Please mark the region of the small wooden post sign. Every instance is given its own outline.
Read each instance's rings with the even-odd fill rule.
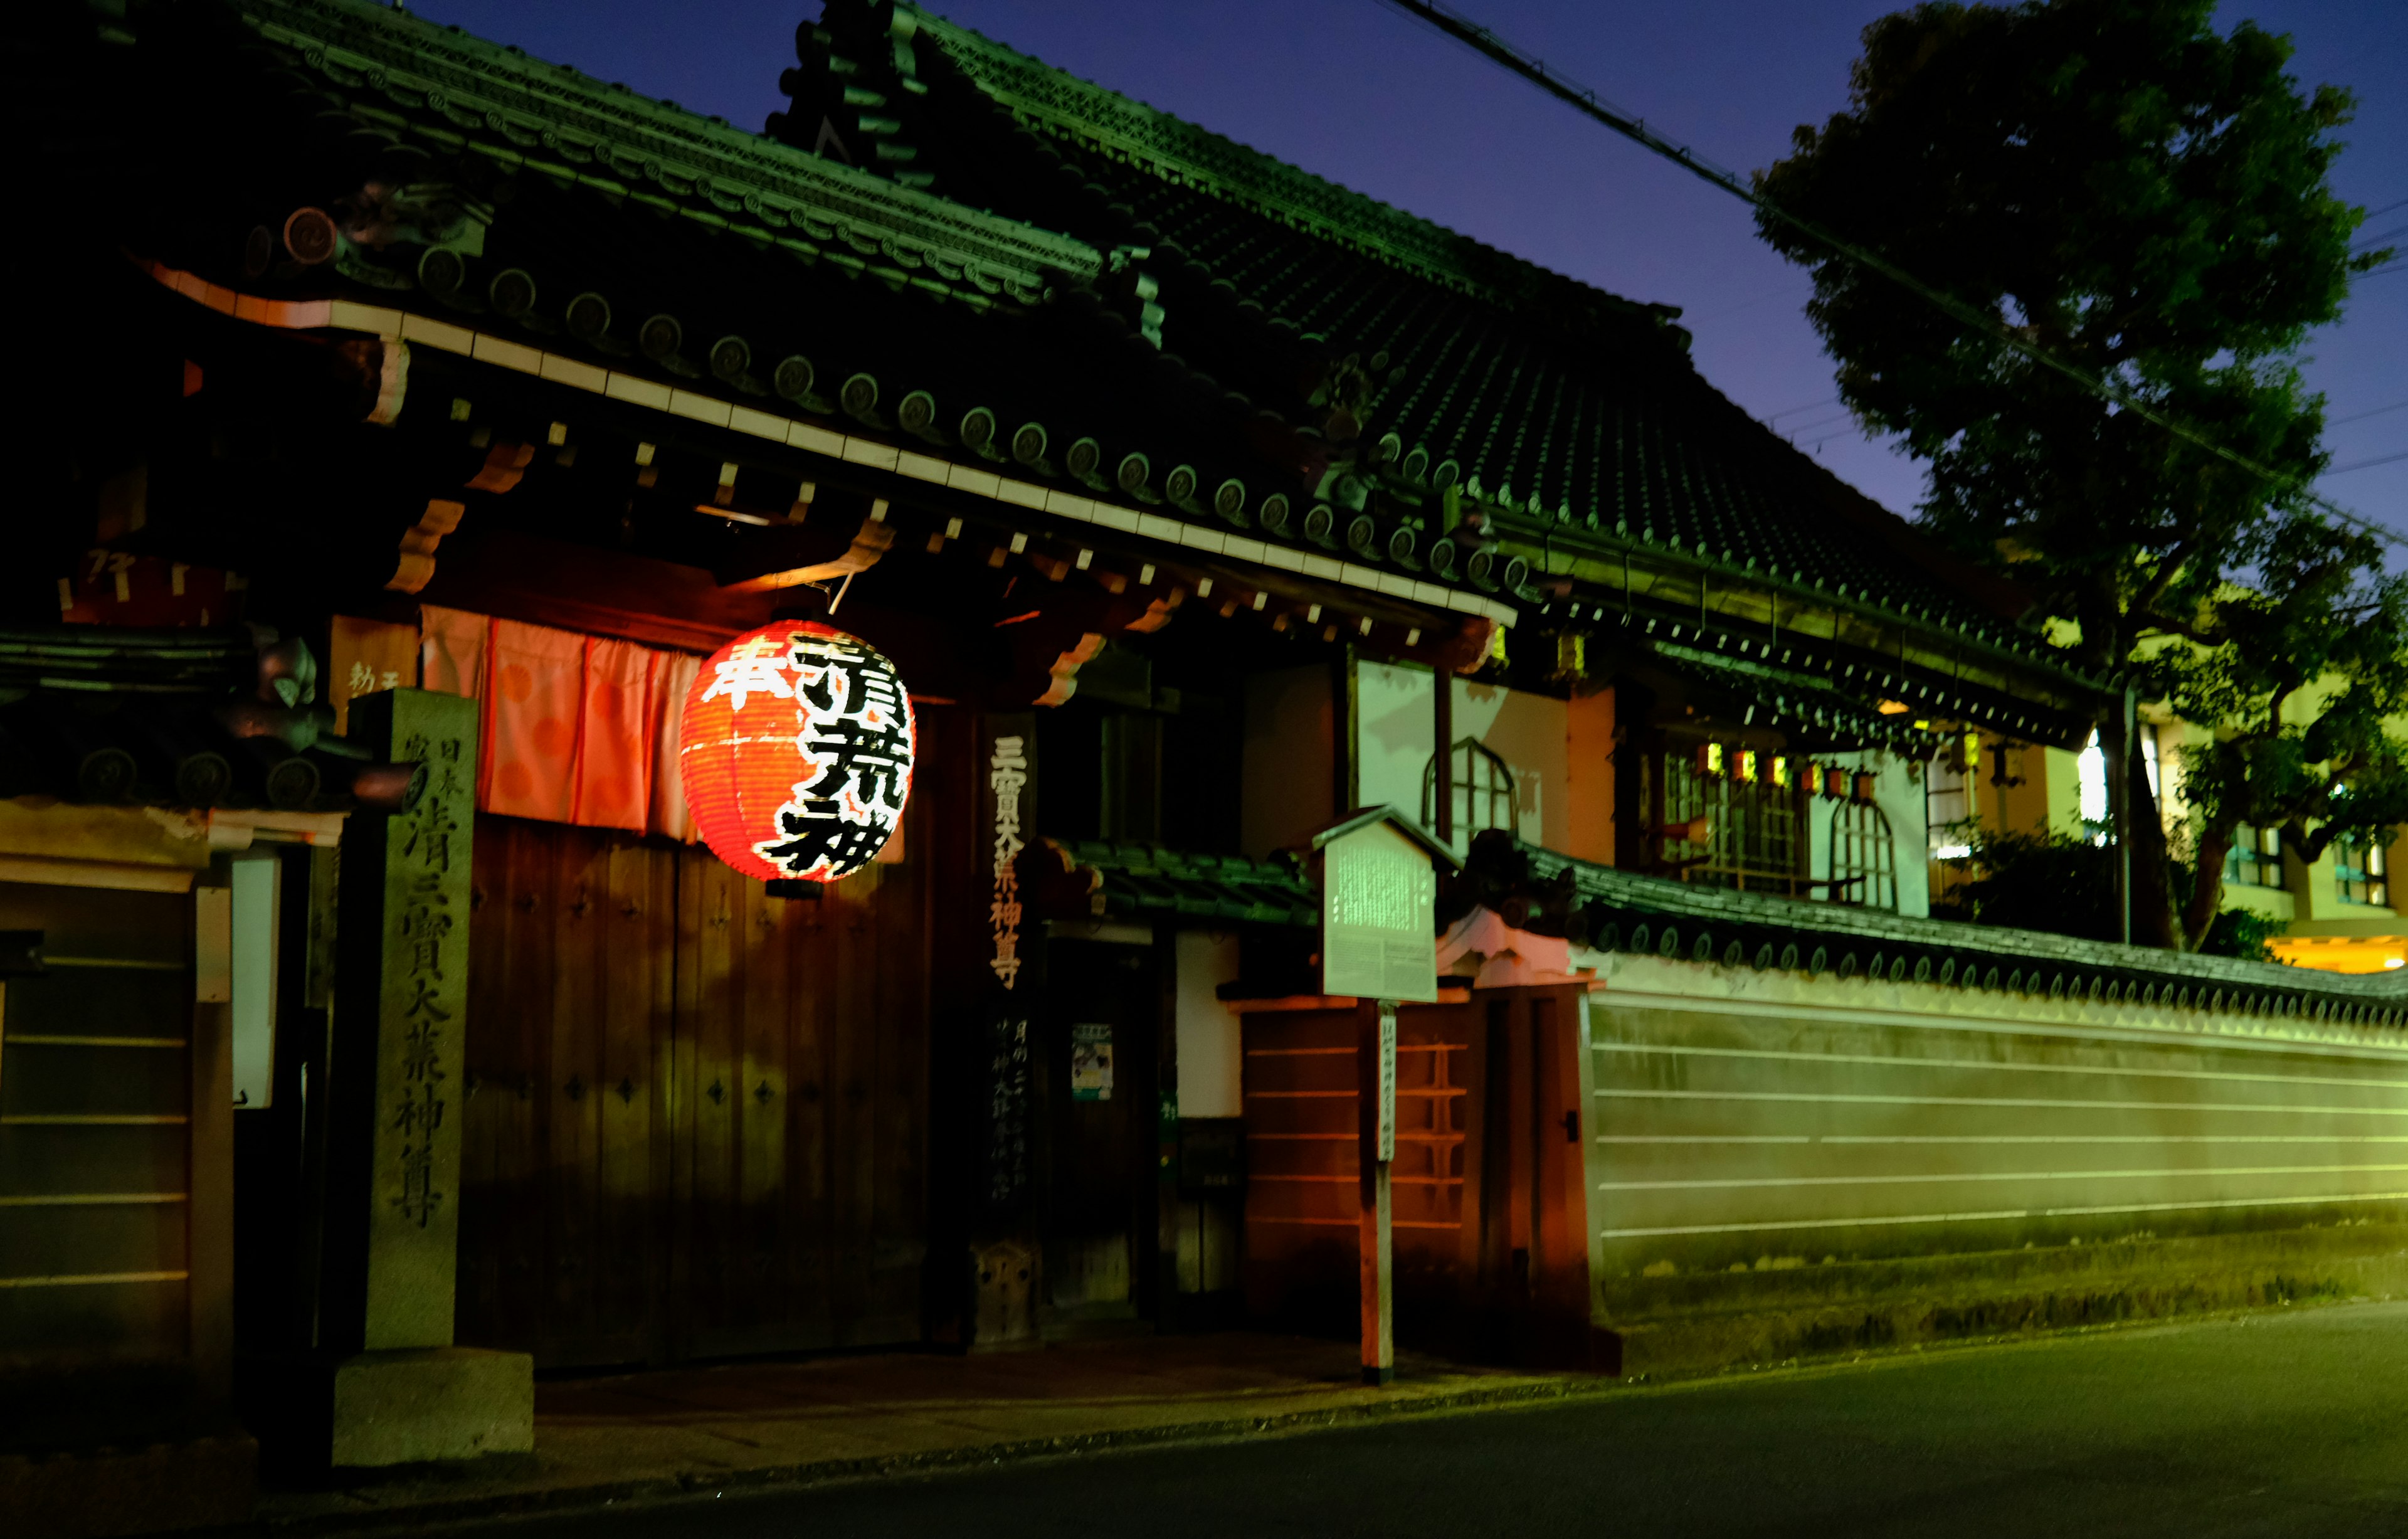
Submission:
[[[1391,808],[1361,813],[1314,838],[1322,858],[1324,994],[1356,997],[1358,1017],[1359,1236],[1363,1377],[1368,1384],[1386,1385],[1394,1379],[1391,1170],[1396,1145],[1398,1004],[1436,1001],[1434,861],[1455,862],[1444,845]]]

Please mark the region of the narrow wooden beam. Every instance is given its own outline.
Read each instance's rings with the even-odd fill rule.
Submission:
[[[1358,1002],[1359,1238],[1362,1375],[1366,1385],[1387,1386],[1395,1379],[1391,1176],[1395,1142],[1397,1006],[1394,1001],[1365,1000]]]

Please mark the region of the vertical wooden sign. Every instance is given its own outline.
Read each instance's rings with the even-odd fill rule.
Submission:
[[[974,1296],[969,1345],[974,1351],[1037,1345],[1036,1303],[1039,1248],[1031,1230],[1038,1182],[1034,1081],[1038,1052],[1033,1004],[1042,954],[1029,945],[1021,885],[1023,855],[1033,835],[1037,786],[1034,719],[1024,712],[982,717],[977,741],[980,809],[978,867],[984,909],[982,1028],[986,1053],[979,1119],[980,1181],[969,1258]]]
[[[346,1195],[366,1207],[364,1245],[355,1261],[363,1316],[355,1330],[359,1347],[369,1351],[450,1345],[453,1338],[472,842],[478,722],[476,701],[403,687],[354,700],[351,735],[396,760],[425,766],[424,794],[410,811],[380,820],[355,817],[343,845],[344,927],[337,1001],[345,1021],[350,1108],[367,1114],[363,1188]]]
[[[984,717],[980,737],[982,826],[982,871],[988,878],[986,912],[989,954],[982,959],[989,979],[987,1028],[990,1054],[986,1106],[984,1193],[987,1229],[1015,1229],[1033,1187],[1031,1083],[1036,1045],[1029,1000],[1038,982],[1029,971],[1020,880],[1021,859],[1033,831],[1036,786],[1033,717],[1017,713]]]
[[[1396,1008],[1393,1001],[1364,1000],[1358,1003],[1358,1251],[1362,1377],[1367,1384],[1385,1386],[1394,1380],[1392,1163],[1395,1144]]]
[[[1436,1000],[1433,842],[1417,829],[1408,834],[1392,810],[1364,814],[1315,839],[1322,851],[1322,952],[1325,993],[1357,998],[1359,1261],[1363,1375],[1367,1384],[1386,1385],[1394,1378],[1391,1171],[1396,1143],[1397,1009],[1399,1000]]]

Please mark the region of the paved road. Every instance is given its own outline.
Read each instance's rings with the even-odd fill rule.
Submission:
[[[635,1539],[709,1534],[714,1539],[843,1539],[929,1534],[1085,1539],[1354,1535],[1576,1539],[1612,1535],[2221,1535],[2408,1536],[2408,1304],[2372,1304],[1952,1352],[1808,1374],[1753,1376],[1571,1404],[1437,1417],[1202,1447],[1130,1451],[976,1472],[509,1522],[509,1539]]]

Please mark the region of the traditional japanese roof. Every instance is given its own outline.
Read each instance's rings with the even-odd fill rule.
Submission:
[[[2012,621],[2028,600],[1950,557],[1747,416],[1691,367],[1672,307],[1635,303],[1532,265],[1076,78],[909,5],[832,0],[819,27],[800,34],[803,66],[787,79],[795,103],[770,131],[938,191],[1026,216],[1125,255],[1152,285],[1161,347],[1256,415],[1330,508],[1328,530],[1377,559],[1407,530],[1398,559],[1461,568],[1564,620],[1595,625],[1627,605],[1697,611],[1698,588],[1768,591],[1789,609],[1822,612],[1827,635],[1895,658],[1911,632],[1942,678],[1985,672],[1981,690],[1950,690],[1957,716],[2032,735],[2065,736],[2059,716],[2087,712],[2096,688]],[[2054,698],[2020,713],[2005,707],[2035,671],[2055,675]],[[1828,674],[1845,669],[1844,646],[1817,660]],[[1458,521],[1468,507],[1483,528],[1467,535]]]
[[[1091,915],[1145,921],[1172,920],[1311,928],[1319,924],[1319,894],[1291,865],[1248,860],[1240,856],[1184,854],[1148,844],[1049,839],[1044,841],[1058,856],[1067,874],[1082,883]]]
[[[162,177],[159,200],[128,212],[128,244],[161,280],[234,317],[294,329],[371,330],[406,345],[668,417],[660,435],[691,434],[698,459],[772,463],[791,477],[896,495],[967,494],[1016,527],[1085,526],[1167,544],[1210,573],[1226,562],[1352,587],[1360,601],[1330,621],[1379,618],[1408,637],[1436,608],[1510,622],[1519,611],[1491,584],[1341,556],[1297,527],[1252,534],[1258,513],[1297,502],[1211,388],[1143,338],[1144,306],[1124,256],[1042,226],[996,216],[360,0],[222,0],[146,23],[141,45],[185,156],[240,175]],[[479,389],[452,376],[433,384],[435,422],[450,396],[482,403],[527,382]],[[429,419],[394,391],[403,425]]]
[[[2004,928],[1907,917],[1863,906],[1772,897],[1598,866],[1499,835],[1484,835],[1451,895],[1456,911],[1485,901],[1526,928],[1571,936],[1599,951],[1638,953],[1714,966],[1927,984],[2015,996],[2284,1018],[2306,1017],[2341,1026],[2408,1026],[2408,983],[2387,974],[2352,976],[2212,956],[2180,954]]]
[[[335,733],[333,712],[316,703],[314,659],[304,643],[245,628],[159,629],[69,625],[40,631],[0,631],[0,797],[194,809],[271,809],[282,813],[346,812],[364,804],[382,810],[415,800],[423,782],[413,767],[380,764]]]
[[[1747,417],[1694,371],[1671,308],[1626,300],[1531,265],[1046,66],[910,7],[833,0],[785,82],[796,104],[763,137],[364,0],[215,0],[144,22],[143,42],[185,156],[240,175],[165,178],[127,242],[166,280],[240,318],[366,330],[676,418],[711,462],[758,456],[798,479],[855,477],[873,496],[966,491],[1023,525],[1082,525],[1412,604],[1590,629],[1621,621],[1642,649],[1669,624],[1706,669],[1754,656],[1855,695],[1877,665],[1914,709],[2049,741],[2072,736],[2100,690],[2012,623],[2018,597],[1948,559]],[[1368,605],[1337,619],[1381,618],[1402,645],[1422,620]]]
[[[0,630],[0,691],[10,700],[35,691],[58,691],[79,695],[176,694],[222,698],[256,677],[259,647],[251,634],[241,629],[150,629],[72,626],[40,630]]]

